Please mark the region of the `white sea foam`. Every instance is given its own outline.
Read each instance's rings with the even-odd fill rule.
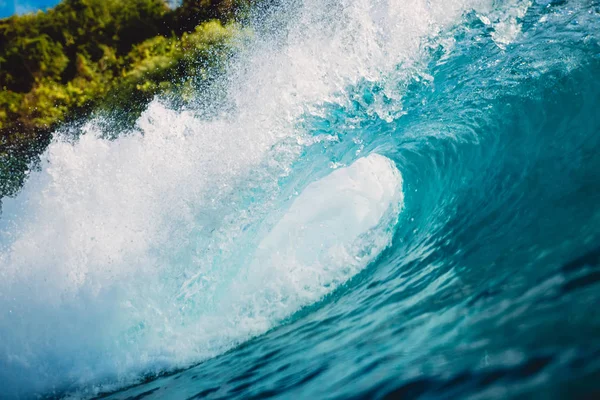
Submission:
[[[236,295],[223,300],[224,310],[241,299],[246,310],[244,317],[257,321],[260,317],[266,327],[304,306],[320,299],[333,288],[346,281],[362,269],[388,246],[403,202],[402,181],[401,175],[391,160],[376,153],[358,160],[349,167],[337,169],[329,175],[311,184],[298,196],[282,218],[260,242],[249,267],[233,285]]]

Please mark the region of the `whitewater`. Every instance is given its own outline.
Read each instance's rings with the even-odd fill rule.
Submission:
[[[60,130],[15,198],[3,198],[0,225],[0,398],[136,399],[241,398],[584,398],[599,394],[600,354],[600,112],[600,5],[597,1],[507,0],[281,0],[257,4],[247,28],[253,33],[239,45],[224,73],[186,105],[158,96],[129,130],[105,116],[93,118],[78,128]]]

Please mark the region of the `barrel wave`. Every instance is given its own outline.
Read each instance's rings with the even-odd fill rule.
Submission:
[[[293,0],[269,2],[256,8],[252,24],[253,35],[232,58],[226,74],[198,95],[195,107],[180,108],[161,98],[153,101],[132,130],[120,131],[110,120],[92,119],[74,137],[57,134],[18,196],[3,199],[0,223],[0,380],[4,398],[92,398],[101,395],[109,399],[274,398],[592,398],[600,389],[600,314],[600,3],[582,0],[409,0]]]

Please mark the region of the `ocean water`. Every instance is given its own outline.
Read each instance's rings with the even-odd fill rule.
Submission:
[[[231,60],[227,73],[185,109],[156,98],[131,131],[120,131],[99,118],[86,124],[77,139],[58,135],[18,196],[4,200],[0,226],[0,398],[194,399],[199,398],[471,398],[592,398],[600,396],[600,8],[598,1],[504,0],[292,0],[272,3],[256,11],[253,38]]]

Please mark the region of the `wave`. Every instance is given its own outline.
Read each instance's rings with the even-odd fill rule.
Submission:
[[[564,295],[561,303],[548,297],[573,277],[559,268],[598,242],[598,163],[599,43],[600,12],[595,2],[470,1],[307,0],[283,2],[256,11],[255,39],[232,60],[228,72],[209,94],[199,92],[196,106],[183,110],[157,98],[129,132],[111,131],[109,121],[91,120],[76,139],[57,137],[44,154],[41,170],[32,174],[17,198],[4,200],[0,229],[0,379],[11,398],[39,395],[89,397],[206,360],[248,343],[182,374],[187,384],[177,386],[170,376],[115,397],[145,393],[185,398],[213,388],[227,397],[246,396],[253,381],[258,392],[274,387],[304,396],[322,397],[325,389],[342,398],[357,392],[369,397],[401,389],[421,376],[433,377],[422,389],[449,396],[459,386],[446,385],[466,370],[474,376],[483,368],[516,371],[540,355],[553,354],[540,369],[559,370],[586,346],[597,346],[590,338],[598,322],[580,317],[592,314],[593,291],[586,302]],[[555,317],[576,306],[578,318],[558,342]],[[506,374],[515,381],[513,394],[535,386]],[[262,360],[274,369],[243,375]],[[234,382],[248,384],[236,392]],[[196,382],[199,368],[206,378]]]

